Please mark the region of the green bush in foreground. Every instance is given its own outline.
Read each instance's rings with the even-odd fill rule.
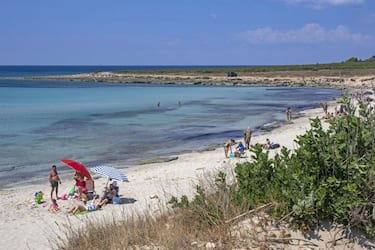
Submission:
[[[375,162],[374,158],[375,148],[375,121],[373,109],[366,105],[360,105],[359,117],[354,115],[355,109],[350,106],[348,101],[346,114],[330,122],[329,130],[323,130],[320,118],[311,120],[311,128],[304,135],[298,136],[295,141],[299,146],[293,153],[285,148],[281,148],[281,153],[273,159],[269,159],[268,152],[263,152],[260,145],[253,145],[251,149],[254,154],[252,163],[238,164],[235,170],[237,181],[237,191],[233,194],[236,201],[245,201],[250,208],[271,202],[278,205],[274,207],[273,212],[277,215],[284,215],[292,213],[297,224],[303,229],[308,229],[322,220],[331,220],[351,226],[360,228],[373,237],[374,223],[373,212],[375,212]]]

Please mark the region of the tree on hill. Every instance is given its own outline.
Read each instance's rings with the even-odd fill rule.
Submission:
[[[344,62],[359,62],[360,60],[356,57],[352,57],[348,59]]]

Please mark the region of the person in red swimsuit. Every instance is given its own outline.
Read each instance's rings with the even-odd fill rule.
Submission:
[[[84,189],[86,185],[84,178],[84,177],[81,173],[77,172],[76,172],[74,176],[74,181],[75,179],[76,184],[75,184],[78,190],[79,196],[78,198],[81,198],[82,194],[83,187]]]

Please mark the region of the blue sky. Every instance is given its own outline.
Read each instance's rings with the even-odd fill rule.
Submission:
[[[375,55],[375,0],[158,0],[113,0],[109,1],[89,0],[40,1],[21,0],[0,0],[0,65],[269,65],[323,63],[343,61],[351,57],[366,59]]]

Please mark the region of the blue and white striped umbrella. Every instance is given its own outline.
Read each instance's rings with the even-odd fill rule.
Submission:
[[[113,179],[124,182],[128,182],[128,177],[118,169],[113,167],[107,166],[97,166],[95,167],[91,167],[90,170],[95,173],[105,176],[111,179]]]

